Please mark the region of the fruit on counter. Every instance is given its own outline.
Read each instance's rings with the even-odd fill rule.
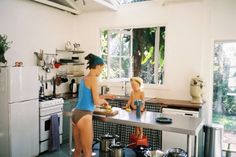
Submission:
[[[128,112],[131,112],[131,108],[129,107],[128,107],[124,109]]]
[[[108,105],[102,105],[100,108],[106,109],[108,111],[112,111],[112,106]]]
[[[106,105],[105,108],[105,109],[110,110],[112,107],[110,105]]]

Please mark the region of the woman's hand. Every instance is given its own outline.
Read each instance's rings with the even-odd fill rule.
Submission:
[[[128,107],[127,103],[125,106],[122,106],[123,109],[129,108]]]
[[[102,105],[105,106],[109,106],[109,103],[104,99],[102,99],[103,101]]]

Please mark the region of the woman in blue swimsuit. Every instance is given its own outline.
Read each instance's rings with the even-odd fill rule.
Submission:
[[[107,101],[105,99],[101,99],[99,96],[98,91],[97,78],[100,74],[104,68],[104,64],[103,60],[99,57],[95,55],[91,54],[90,54],[85,57],[86,60],[88,60],[88,64],[87,68],[90,70],[87,76],[84,77],[80,82],[78,99],[79,99],[75,109],[72,114],[72,120],[74,124],[73,129],[74,140],[75,144],[75,148],[74,157],[80,157],[81,153],[82,151],[83,153],[83,157],[91,157],[92,153],[93,133],[92,116],[95,106],[104,105],[109,105]]]

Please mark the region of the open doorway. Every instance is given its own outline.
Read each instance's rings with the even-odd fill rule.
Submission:
[[[229,147],[233,150],[236,150],[236,41],[216,41],[214,45],[214,75],[213,98],[213,122],[221,124],[224,126],[223,149]],[[236,154],[231,154],[231,157],[236,155]]]

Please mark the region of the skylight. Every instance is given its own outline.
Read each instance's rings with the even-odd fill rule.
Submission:
[[[116,0],[119,1],[120,4],[126,4],[139,2],[148,1],[150,0]]]

